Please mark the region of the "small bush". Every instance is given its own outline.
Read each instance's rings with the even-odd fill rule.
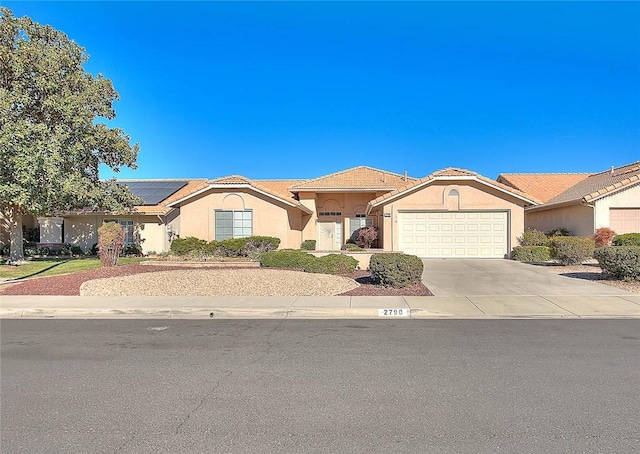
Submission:
[[[358,230],[358,236],[356,242],[357,245],[363,248],[370,248],[373,242],[377,239],[378,235],[378,229],[374,227],[370,226],[371,227],[363,227]]]
[[[363,251],[365,250],[361,247],[353,243],[347,243],[341,247],[341,250],[352,251]]]
[[[581,263],[592,256],[595,248],[595,243],[593,239],[586,237],[571,237],[559,236],[551,238],[549,244],[551,251],[551,257],[563,265],[572,265]]]
[[[99,252],[98,244],[96,243],[94,243],[89,252],[90,252],[91,255],[95,255],[97,256]]]
[[[594,232],[593,239],[594,239],[596,248],[607,247],[605,246],[610,246],[613,238],[617,234],[613,230],[607,227],[603,227],[598,229]]]
[[[309,260],[304,267],[304,271],[311,273],[336,274],[349,274],[358,268],[358,261],[355,259],[346,255],[338,254],[330,254],[325,256],[319,257],[312,256],[314,260]]]
[[[396,253],[394,254],[373,254],[370,260],[369,269],[373,280],[385,287],[393,287],[400,288],[420,283],[423,271],[423,263],[417,256]]]
[[[616,279],[633,280],[640,280],[640,246],[614,246],[601,248],[594,251],[594,256],[605,274],[609,275]]]
[[[306,252],[298,250],[279,250],[277,251],[272,251],[264,253],[260,257],[260,265],[263,267],[289,268],[296,269],[304,269],[307,264],[317,258]]]
[[[142,251],[142,247],[138,244],[132,243],[124,246],[122,253],[123,256],[141,256],[143,255]]]
[[[187,237],[185,238],[178,238],[174,239],[171,243],[170,250],[174,255],[182,256],[204,249],[207,243],[206,241],[193,237]]]
[[[511,257],[514,260],[522,262],[543,262],[547,261],[551,259],[550,248],[546,246],[517,246],[513,248]]]
[[[304,240],[301,245],[301,249],[304,250],[315,250],[316,248],[316,240]]]
[[[69,245],[69,250],[71,253],[72,254],[77,256],[79,255],[83,255],[84,253],[84,252],[81,247],[80,247],[76,245]]]
[[[279,247],[281,240],[275,237],[261,236],[252,236],[245,239],[245,244],[243,248],[240,252],[242,256],[252,256],[277,249]]]
[[[103,267],[115,266],[125,241],[125,233],[122,227],[116,222],[104,222],[98,229],[98,234],[99,256],[102,263]]]
[[[565,236],[570,236],[571,234],[569,230],[563,227],[558,227],[549,231],[545,233],[548,237]]]
[[[546,246],[548,240],[547,236],[544,232],[534,229],[527,228],[523,233],[522,236],[517,238],[518,244],[521,246]]]
[[[626,233],[628,234],[623,234],[615,236],[612,241],[612,246],[640,246],[640,233]]]

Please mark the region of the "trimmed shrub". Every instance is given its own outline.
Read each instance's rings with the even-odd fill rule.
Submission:
[[[640,246],[640,233],[626,233],[628,234],[623,234],[615,236],[612,241],[612,246]]]
[[[609,275],[617,279],[632,280],[640,280],[640,246],[614,246],[601,248],[594,251],[594,256],[605,274]]]
[[[298,250],[289,250],[280,250],[267,252],[261,255],[259,260],[262,267],[290,268],[295,269],[304,269],[307,264],[317,258],[306,252]]]
[[[550,248],[546,246],[517,246],[513,248],[511,256],[513,260],[524,262],[543,262],[547,261],[551,259]]]
[[[547,235],[544,232],[534,229],[527,228],[523,233],[522,236],[517,238],[518,244],[521,246],[546,246],[548,239]]]
[[[549,242],[549,246],[551,250],[551,257],[563,265],[572,265],[581,263],[592,256],[595,248],[595,243],[593,239],[586,237],[570,237],[561,236],[551,238]]]
[[[193,237],[187,237],[185,238],[176,238],[171,242],[170,251],[174,254],[179,256],[183,256],[203,249],[207,243],[206,241]]]
[[[315,250],[316,248],[316,240],[304,240],[301,245],[301,249],[304,250]]]
[[[373,280],[385,287],[393,287],[400,288],[420,283],[423,271],[423,262],[416,256],[397,253],[389,254],[376,253],[372,255],[369,265],[369,269]]]
[[[603,227],[596,230],[592,238],[594,239],[596,248],[606,247],[607,246],[611,246],[611,242],[613,238],[616,234],[613,230],[607,227]]]
[[[341,250],[352,251],[363,251],[365,250],[361,247],[353,243],[347,243],[341,247]]]
[[[358,266],[358,261],[355,259],[346,255],[338,254],[329,254],[329,255],[318,257],[312,256],[314,259],[307,262],[304,267],[304,271],[311,273],[334,274],[349,274],[356,270]]]
[[[245,239],[245,244],[243,248],[240,253],[244,256],[249,256],[275,250],[279,247],[281,240],[275,237],[261,236],[252,236]]]
[[[569,230],[563,227],[558,227],[549,231],[545,233],[548,237],[563,236],[570,236],[571,234]]]

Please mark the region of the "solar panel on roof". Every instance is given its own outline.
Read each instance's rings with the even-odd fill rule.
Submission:
[[[128,187],[132,194],[143,199],[145,205],[155,205],[168,197],[186,185],[189,181],[134,181],[130,182],[124,181],[119,183]]]

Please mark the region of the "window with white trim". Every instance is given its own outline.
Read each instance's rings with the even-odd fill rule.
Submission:
[[[364,214],[356,214],[355,217],[351,217],[349,220],[349,227],[350,231],[349,234],[349,238],[353,238],[354,235],[360,228],[373,226],[373,218],[368,217]]]
[[[130,244],[136,244],[135,237],[135,227],[133,219],[105,219],[104,222],[115,222],[119,224],[123,228],[125,235],[125,245]]]
[[[215,210],[214,216],[215,228],[215,240],[219,241],[231,238],[239,238],[252,236],[252,210]]]

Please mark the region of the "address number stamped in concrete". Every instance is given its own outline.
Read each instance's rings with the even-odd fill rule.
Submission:
[[[410,315],[410,309],[406,308],[398,308],[394,309],[378,309],[378,316],[381,317],[409,317]]]

